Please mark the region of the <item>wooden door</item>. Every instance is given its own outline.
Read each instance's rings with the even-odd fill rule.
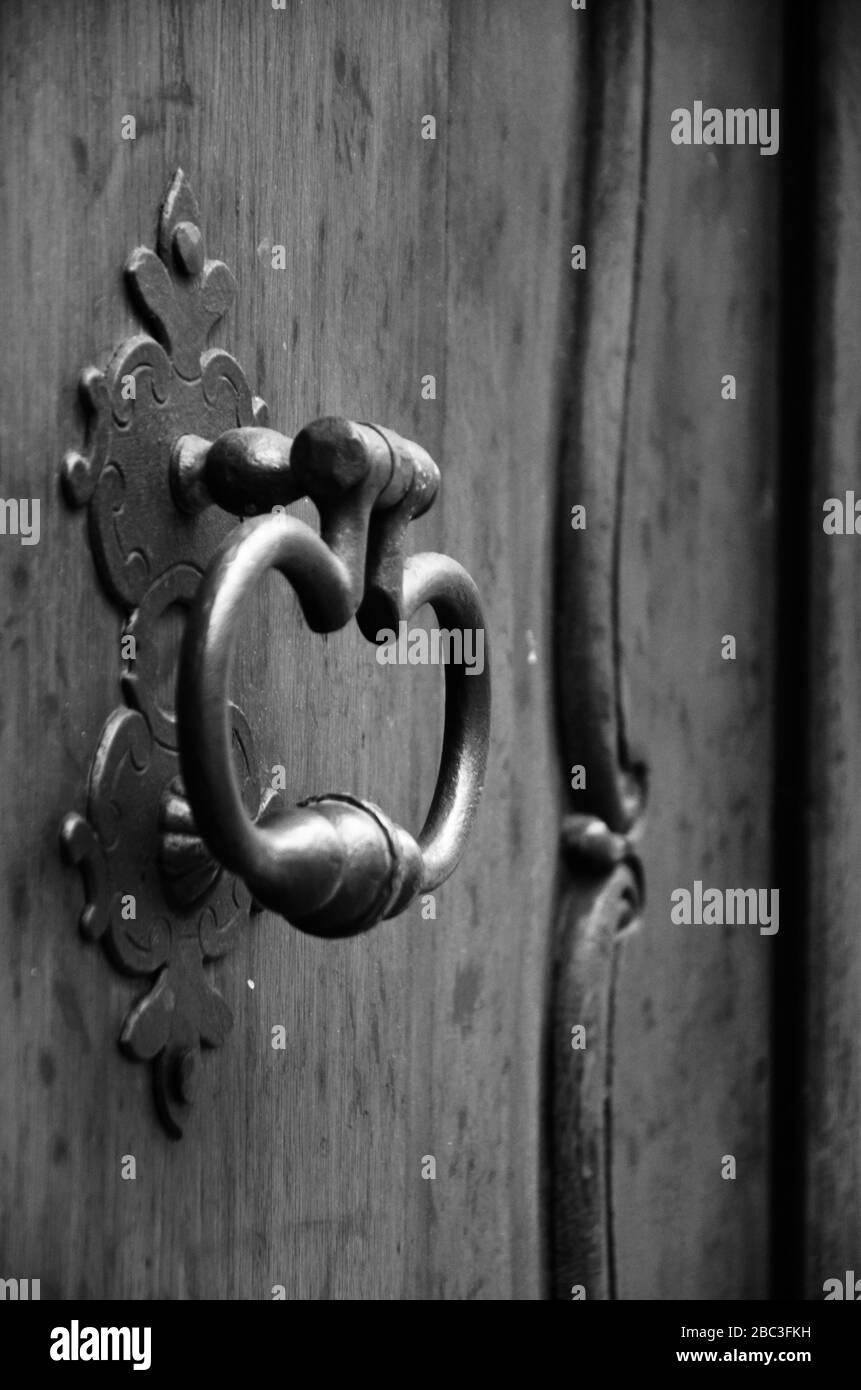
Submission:
[[[3,537],[3,1048],[3,1270],[41,1279],[42,1297],[270,1298],[279,1284],[290,1298],[535,1298],[542,1289],[539,1140],[541,1030],[558,822],[558,771],[548,714],[555,367],[559,305],[568,280],[563,197],[578,34],[564,11],[510,5],[229,3],[4,6],[4,282],[11,332],[3,352],[3,496],[42,499],[39,546]],[[63,453],[84,443],[77,377],[139,326],[121,279],[131,249],[154,244],[159,205],[180,166],[198,198],[208,254],[226,261],[238,281],[234,306],[212,336],[241,362],[276,426],[290,435],[323,413],[380,421],[421,442],[442,465],[443,493],[411,544],[453,555],[473,573],[485,598],[496,682],[493,746],[482,814],[461,868],[437,895],[435,920],[423,920],[419,906],[361,939],[322,943],[264,913],[212,974],[235,1019],[229,1040],[204,1056],[201,1091],[181,1141],[168,1139],[153,1113],[148,1069],[120,1056],[115,1039],[137,990],[76,932],[82,886],[58,855],[58,827],[69,809],[83,811],[87,771],[102,725],[119,700],[121,615],[104,595],[89,552],[84,515],[66,507],[57,485]],[[330,790],[355,791],[418,830],[432,792],[440,744],[442,688],[438,669],[380,667],[355,627],[326,640],[309,634],[289,586],[270,576],[241,644],[233,685],[258,743],[260,774],[283,765],[291,800]],[[422,1179],[423,1156],[435,1156],[437,1179]],[[425,115],[436,119],[436,140],[421,138]],[[286,1050],[271,1047],[275,1026],[286,1028]],[[122,139],[124,116],[135,117],[135,139]],[[125,1155],[135,1157],[135,1180],[122,1178]],[[173,648],[165,633],[165,682]]]
[[[775,825],[779,598],[780,159],[749,149],[678,148],[669,138],[671,111],[703,97],[717,105],[779,106],[783,7],[765,0],[568,5],[567,0],[243,0],[142,0],[133,6],[90,0],[15,1],[2,9],[3,334],[0,482],[3,499],[40,499],[39,544],[0,535],[0,882],[0,1143],[0,1277],[40,1279],[42,1298],[427,1299],[652,1298],[766,1298],[771,1291],[774,972],[787,937],[672,925],[670,894],[694,881],[773,886]],[[378,421],[421,443],[441,465],[438,502],[410,528],[410,548],[451,554],[471,572],[483,597],[494,681],[491,744],[481,812],[460,866],[435,897],[349,941],[316,940],[264,911],[209,973],[234,1017],[224,1044],[204,1053],[200,1091],[179,1141],[157,1122],[149,1072],[115,1046],[139,987],[78,933],[82,883],[58,852],[62,817],[85,808],[89,762],[119,693],[124,616],[100,586],[83,515],[62,498],[61,458],[85,440],[78,376],[141,327],[121,274],[132,248],[155,245],[159,206],[180,167],[197,197],[208,255],[228,263],[238,292],[210,341],[234,355],[284,434],[324,414]],[[282,768],[289,801],[336,789],[372,800],[413,831],[422,825],[440,758],[443,692],[438,669],[381,666],[354,626],[327,638],[310,633],[290,587],[268,575],[241,638],[232,691],[254,733],[259,786]],[[170,701],[182,620],[172,611],[158,632],[161,698]]]

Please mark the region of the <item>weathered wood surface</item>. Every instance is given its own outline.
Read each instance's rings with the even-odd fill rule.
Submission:
[[[557,716],[568,812],[551,969],[551,1047],[549,1093],[553,1124],[548,1160],[551,1201],[551,1288],[554,1298],[614,1299],[618,1295],[617,1246],[625,1247],[627,1231],[615,1233],[613,1188],[615,1007],[624,931],[638,923],[638,877],[629,866],[595,865],[588,852],[572,853],[589,818],[615,833],[636,831],[646,793],[645,768],[628,745],[619,638],[619,559],[627,465],[625,428],[631,391],[632,339],[638,310],[643,181],[646,171],[645,113],[650,92],[650,16],[648,6],[612,2],[590,16],[586,90],[581,95],[569,174],[570,201],[577,204],[579,221],[571,243],[585,247],[587,270],[572,269],[564,394],[560,414],[560,459],[556,526],[557,590],[554,600]],[[586,529],[572,528],[573,507],[585,507]],[[585,785],[571,778],[575,768],[585,769]],[[573,1029],[584,1030],[574,1046]]]
[[[273,1284],[303,1298],[531,1298],[543,1291],[538,1128],[547,949],[559,811],[551,710],[551,565],[558,307],[567,285],[571,209],[562,205],[580,20],[565,7],[517,3],[291,3],[282,13],[263,3],[21,3],[2,6],[3,299],[6,329],[0,354],[2,494],[42,498],[42,539],[34,548],[0,540],[2,723],[0,727],[0,952],[0,1247],[4,1273],[42,1279],[42,1297],[268,1298]],[[414,911],[351,943],[308,941],[267,915],[214,974],[236,1019],[228,1044],[205,1058],[203,1091],[185,1139],[173,1145],[153,1121],[146,1070],[120,1057],[114,1043],[134,988],[76,935],[81,886],[57,856],[60,817],[81,803],[90,754],[118,692],[120,616],[101,594],[80,514],[68,513],[58,494],[59,458],[82,438],[75,389],[79,369],[103,356],[136,325],[123,294],[120,271],[132,246],[152,243],[158,206],[176,166],[185,168],[200,202],[209,253],[226,259],[239,281],[236,304],[214,337],[236,355],[286,433],[325,411],[379,420],[421,440],[440,461],[445,484],[435,510],[415,527],[414,547],[446,550],[471,569],[485,597],[494,659],[494,728],[484,810],[461,869],[438,895],[435,923]],[[353,789],[418,827],[433,784],[439,745],[439,672],[378,667],[356,632],[321,640],[306,633],[290,591],[273,575],[244,637],[234,678],[268,766],[285,763],[291,795]],[[287,1026],[287,1054],[271,1050],[270,1028]],[[437,141],[420,140],[421,116],[436,115]],[[137,1157],[137,1180],[120,1180],[121,1155]],[[436,400],[420,400],[420,377],[437,376]],[[271,246],[287,246],[287,270],[271,270]],[[137,117],[137,140],[120,141],[123,115]],[[437,1157],[437,1181],[420,1179],[424,1154]]]
[[[614,1138],[615,1042],[615,1004],[618,978],[626,940],[638,928],[641,899],[639,876],[625,863],[606,873],[586,872],[583,863],[573,865],[560,902],[553,967],[551,1101],[554,1117],[550,1162],[552,1210],[552,1296],[557,1299],[612,1300],[618,1296],[616,1261],[619,1244],[614,1227],[612,1160]]]
[[[624,830],[637,809],[628,802],[641,749],[651,766],[648,805],[639,845],[645,874],[647,906],[617,961],[584,877],[562,891],[555,1013],[556,1095],[563,1094],[565,1067],[585,1078],[577,1128],[561,1113],[557,1132],[568,1147],[556,1164],[580,1165],[579,1186],[556,1194],[568,1248],[557,1250],[558,1293],[583,1282],[587,1298],[764,1298],[769,1290],[770,1026],[772,966],[779,939],[760,937],[756,927],[680,927],[670,923],[670,892],[699,878],[720,887],[770,885],[774,642],[774,492],[777,464],[778,161],[746,148],[678,147],[670,142],[670,113],[679,106],[778,106],[781,90],[774,5],[734,3],[695,8],[670,1],[652,6],[608,5],[594,21],[586,163],[589,272],[575,280],[567,434],[562,443],[563,513],[584,502],[594,529],[561,535],[559,573],[567,594],[559,625],[564,761],[599,773],[569,804]],[[598,1031],[591,1073],[569,1039],[581,1005]],[[730,632],[738,639],[737,661],[721,661],[721,637]],[[721,400],[723,374],[737,377],[738,400]],[[721,1179],[722,1157],[736,1158],[736,1181]],[[595,1173],[611,1150],[612,1175]]]
[[[817,172],[809,254],[815,258],[811,289],[815,316],[812,473],[806,538],[811,559],[809,700],[810,706],[808,839],[810,878],[804,972],[807,983],[806,1010],[795,1009],[806,1039],[806,1082],[803,1114],[806,1139],[806,1188],[804,1298],[822,1299],[825,1280],[861,1272],[861,866],[857,849],[861,832],[861,742],[859,738],[859,691],[861,687],[861,542],[851,535],[825,535],[823,503],[852,489],[859,497],[859,362],[861,358],[861,248],[857,234],[861,212],[861,152],[859,148],[859,93],[861,81],[861,12],[840,0],[821,13],[816,67]]]
[[[774,494],[777,474],[779,164],[792,153],[763,158],[755,147],[675,147],[669,137],[671,110],[703,99],[717,107],[780,105],[780,16],[776,5],[732,0],[704,7],[668,0],[652,7],[648,148],[638,305],[627,416],[619,607],[622,660],[629,688],[628,731],[632,746],[646,749],[651,770],[648,809],[641,849],[647,885],[642,927],[627,942],[616,1003],[613,1192],[619,1298],[763,1298],[769,1290],[770,981],[781,937],[759,936],[757,927],[680,927],[669,922],[670,892],[698,878],[715,887],[773,887],[771,852],[775,589]],[[721,637],[730,632],[737,638],[737,661],[721,660]],[[730,372],[737,377],[738,399],[721,400],[721,377]],[[721,1179],[721,1158],[736,1156],[737,1179]]]
[[[669,111],[695,101],[778,105],[776,7],[763,3],[615,5],[618,64],[648,58],[645,91],[605,92],[599,149],[629,156],[586,164],[596,95],[583,15],[527,0],[248,4],[20,3],[0,17],[5,339],[0,350],[0,492],[42,498],[42,541],[29,549],[0,537],[2,699],[0,821],[0,1273],[41,1279],[43,1296],[268,1298],[275,1283],[301,1298],[531,1298],[547,1291],[541,1200],[543,1049],[559,824],[577,719],[566,695],[559,721],[552,697],[556,593],[558,392],[569,307],[580,346],[572,381],[583,411],[567,464],[610,503],[599,611],[614,603],[613,553],[620,557],[617,635],[601,623],[584,650],[604,662],[618,637],[628,700],[611,661],[603,667],[625,745],[646,751],[653,774],[644,838],[647,910],[619,965],[615,1012],[611,1201],[618,1297],[760,1297],[767,1293],[769,986],[775,939],[748,929],[672,928],[668,894],[700,877],[721,886],[769,884],[774,601],[772,500],[776,475],[776,199],[780,162],[748,149],[678,149],[669,143]],[[267,914],[214,975],[237,1018],[227,1046],[205,1058],[203,1092],[185,1139],[171,1145],[150,1114],[147,1071],[122,1060],[113,1043],[133,991],[75,931],[81,889],[56,852],[60,817],[81,801],[91,751],[118,692],[120,619],[97,585],[82,519],[59,500],[59,458],[82,438],[75,379],[133,328],[120,273],[131,246],[152,242],[158,203],[179,164],[199,195],[208,248],[237,274],[238,299],[214,338],[236,354],[286,433],[325,411],[379,420],[421,440],[442,464],[443,493],[412,543],[456,555],[473,573],[485,597],[494,664],[493,740],[483,812],[465,860],[425,923],[418,908],[352,943],[307,941]],[[291,795],[353,789],[418,827],[433,783],[439,746],[439,672],[378,667],[357,633],[312,638],[288,589],[273,575],[244,637],[234,678],[268,766],[285,763]],[[831,544],[818,573],[834,609],[818,640],[844,695],[839,719],[822,691],[818,804],[832,808],[814,842],[823,936],[811,940],[812,1084],[810,1285],[847,1267],[857,1219],[857,873],[826,827],[852,822],[853,558]],[[822,496],[852,485],[855,216],[834,198],[835,270],[822,333],[841,363],[838,424],[823,393]],[[857,74],[840,58],[835,150],[850,163]],[[568,249],[587,234],[590,272],[578,285]],[[738,401],[720,401],[720,377],[737,374]],[[720,661],[722,633],[737,635],[738,661]],[[269,1047],[274,1024],[287,1026],[287,1054]],[[420,140],[422,115],[436,115],[437,141]],[[735,1183],[719,1177],[724,1153],[739,1161]],[[137,1156],[136,1182],[119,1178],[125,1153]],[[125,113],[138,119],[134,143],[119,140]],[[437,1181],[420,1179],[424,1154],[437,1157]],[[272,271],[270,251],[285,244],[288,269]],[[436,400],[420,399],[424,375],[436,375]]]

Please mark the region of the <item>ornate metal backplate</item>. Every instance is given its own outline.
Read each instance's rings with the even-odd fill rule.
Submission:
[[[150,977],[149,990],[132,1005],[120,1033],[120,1046],[132,1058],[152,1061],[157,1109],[169,1133],[177,1138],[196,1085],[200,1047],[220,1045],[231,1025],[230,1010],[208,980],[205,965],[232,949],[252,905],[247,888],[213,861],[195,830],[180,777],[175,715],[160,699],[158,629],[168,609],[189,604],[212,553],[235,522],[217,507],[191,519],[173,504],[169,479],[170,449],[181,435],[195,434],[211,440],[230,428],[266,423],[266,405],[252,394],[240,365],[226,351],[206,348],[208,334],[235,297],[235,282],[225,263],[206,260],[197,204],[181,170],[175,176],[160,214],[156,253],[144,247],[133,250],[125,269],[130,296],[152,332],[133,335],[117,349],[104,372],[91,367],[82,374],[81,391],[89,422],[85,452],[68,452],[62,466],[64,491],[71,507],[87,507],[90,541],[101,583],[127,618],[117,656],[127,656],[120,678],[123,701],[108,717],[91,762],[85,817],[73,811],[64,820],[61,837],[65,855],[82,872],[86,902],[78,924],[86,939],[101,940],[114,966],[127,974]],[[248,723],[233,707],[234,747],[249,812],[258,811],[256,764]]]

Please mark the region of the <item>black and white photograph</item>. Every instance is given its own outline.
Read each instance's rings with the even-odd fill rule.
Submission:
[[[560,1302],[562,1345],[600,1346],[608,1371],[715,1362],[828,1366],[848,1319],[821,1304],[861,1300],[861,2],[838,0],[0,0],[0,910],[0,1320],[25,1368],[52,1376],[219,1370],[181,1342],[182,1304],[221,1303],[226,1336],[297,1337],[296,1313],[253,1303]]]

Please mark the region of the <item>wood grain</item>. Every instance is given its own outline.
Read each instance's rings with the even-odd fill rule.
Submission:
[[[553,1138],[550,1156],[552,1207],[552,1296],[559,1300],[611,1300],[618,1297],[617,1252],[612,1184],[615,1110],[615,1008],[618,977],[626,941],[639,925],[641,891],[639,876],[625,863],[606,873],[587,872],[582,864],[576,865],[561,897],[556,934],[552,1015],[552,1074]],[[623,1250],[627,1232],[621,1232]]]
[[[5,338],[0,346],[0,492],[42,498],[42,541],[29,549],[0,537],[0,903],[0,1273],[41,1279],[43,1297],[268,1298],[277,1283],[294,1299],[536,1298],[547,1291],[541,1126],[558,833],[582,670],[557,711],[553,691],[560,392],[571,312],[583,351],[574,376],[584,411],[575,476],[604,498],[609,540],[596,582],[603,644],[609,602],[630,697],[621,697],[612,665],[604,688],[631,747],[647,748],[654,775],[644,840],[647,911],[621,962],[615,999],[612,1206],[619,1297],[759,1298],[766,1292],[770,939],[738,929],[672,929],[668,893],[696,878],[765,886],[770,870],[773,489],[776,472],[776,161],[749,150],[676,149],[668,140],[669,110],[701,97],[719,104],[778,105],[774,8],[763,1],[631,6],[639,42],[652,45],[649,82],[599,106],[583,15],[533,0],[316,0],[275,12],[265,4],[17,0],[0,17]],[[90,754],[118,692],[120,618],[98,588],[82,517],[64,509],[57,484],[60,455],[81,439],[75,380],[135,326],[120,281],[128,250],[153,239],[158,204],[177,165],[186,169],[200,201],[209,252],[232,266],[240,292],[214,339],[236,354],[286,433],[324,412],[377,420],[421,441],[442,465],[443,495],[415,528],[414,548],[444,550],[468,566],[486,599],[494,675],[493,738],[483,812],[464,861],[425,922],[418,907],[352,943],[310,941],[267,914],[213,975],[236,1016],[229,1043],[205,1059],[203,1092],[185,1139],[172,1145],[154,1123],[145,1071],[120,1057],[114,1041],[134,989],[76,934],[80,887],[58,858],[59,820],[82,800]],[[270,576],[240,648],[234,685],[258,737],[263,768],[284,763],[292,796],[344,789],[378,801],[407,826],[420,826],[439,755],[441,679],[435,670],[379,668],[355,631],[322,640],[306,632],[290,590]],[[814,1024],[829,1045],[813,1068],[811,1212],[823,1234],[809,1268],[850,1257],[840,1222],[857,1170],[855,870],[822,832],[816,843],[825,927],[813,962]],[[822,564],[834,610],[820,640],[847,697],[827,743],[818,796],[852,821],[852,583],[854,561],[832,547]],[[856,253],[833,205],[842,258],[824,334],[846,364],[839,401],[849,400],[857,332],[848,303]],[[850,486],[852,410],[822,432],[822,486]],[[590,279],[572,286],[569,246],[589,238]],[[836,150],[850,162],[852,102],[838,107]],[[604,120],[587,177],[590,108]],[[737,635],[738,662],[720,662],[722,633]],[[739,400],[720,401],[723,372],[737,373]],[[286,1025],[287,1054],[271,1050],[270,1028]],[[725,1152],[738,1159],[736,1183],[719,1178]],[[137,116],[137,140],[119,140],[124,114]],[[436,115],[437,141],[420,140],[423,115]],[[137,1157],[137,1180],[119,1178],[125,1153]],[[287,269],[271,269],[274,244],[286,245]],[[437,1159],[436,1181],[420,1178],[425,1154]],[[436,376],[436,399],[420,398],[424,375]],[[611,50],[622,72],[634,51]]]
[[[564,394],[561,404],[556,537],[555,648],[558,731],[568,813],[560,842],[567,847],[560,876],[553,949],[549,1097],[554,1119],[548,1154],[553,1297],[609,1300],[617,1297],[613,1186],[615,1007],[623,940],[639,912],[639,870],[631,865],[596,864],[588,853],[574,852],[580,828],[638,836],[647,788],[645,763],[629,748],[620,639],[620,569],[626,476],[626,432],[633,366],[632,341],[638,310],[651,41],[649,6],[612,3],[590,16],[586,91],[580,100],[569,172],[569,202],[577,201],[580,221],[575,239],[585,247],[587,267],[571,271]],[[574,530],[570,519],[575,504],[585,508],[586,528]],[[585,770],[585,785],[572,788],[574,766]],[[571,1046],[574,1027],[584,1028],[583,1046]]]
[[[762,1299],[768,1292],[769,1102],[771,973],[781,938],[760,936],[756,927],[676,927],[670,923],[670,892],[700,879],[713,886],[772,887],[771,817],[774,657],[774,492],[777,469],[777,330],[779,161],[748,147],[678,147],[669,142],[670,111],[702,99],[716,107],[780,105],[779,24],[774,5],[731,1],[706,8],[671,0],[652,7],[652,64],[639,308],[633,343],[621,550],[620,651],[629,686],[628,731],[632,745],[647,749],[651,772],[648,812],[641,848],[647,888],[642,927],[628,942],[617,995],[614,1110],[614,1217],[619,1298]],[[721,660],[721,637],[731,632],[737,639],[737,661]],[[737,400],[721,400],[723,374],[737,377]],[[736,1181],[720,1178],[724,1154],[737,1158]]]
[[[566,768],[579,763],[587,768],[587,786],[567,795],[573,812],[599,816],[617,833],[631,829],[644,807],[646,788],[643,761],[629,746],[620,642],[620,563],[626,466],[637,466],[626,455],[626,433],[633,366],[632,339],[638,309],[651,39],[648,5],[610,2],[589,19],[588,98],[580,102],[570,176],[569,203],[577,207],[576,242],[585,246],[587,270],[572,270],[564,397],[561,402],[557,529],[558,582],[555,604],[559,736]],[[572,529],[571,510],[578,504],[585,508],[587,526],[581,531]]]
[[[805,1055],[803,1113],[806,1136],[805,1260],[803,1297],[821,1300],[825,1280],[861,1272],[861,1051],[859,1044],[861,961],[858,924],[861,911],[861,870],[857,848],[861,815],[861,746],[858,721],[858,693],[861,680],[861,633],[858,616],[861,591],[861,552],[858,537],[823,533],[823,503],[852,489],[859,495],[858,450],[861,426],[857,380],[861,334],[861,250],[856,233],[861,206],[861,157],[858,146],[861,16],[852,4],[834,3],[821,18],[815,78],[819,111],[815,219],[811,219],[815,318],[812,471],[806,537],[812,565],[809,616],[797,629],[810,635],[809,803],[805,820],[810,872],[804,971],[807,989],[804,1029]]]
[[[3,495],[43,498],[40,546],[0,545],[2,624],[0,1023],[0,1245],[4,1271],[41,1279],[43,1297],[267,1298],[279,1283],[291,1298],[535,1298],[542,1290],[538,1124],[548,927],[559,810],[550,713],[554,359],[567,227],[563,198],[578,30],[566,8],[514,3],[291,3],[286,11],[210,0],[5,4],[2,15],[3,290],[7,329],[0,352]],[[237,356],[287,434],[323,412],[378,420],[422,441],[442,464],[443,498],[415,528],[415,547],[446,550],[471,569],[486,599],[496,681],[493,744],[482,819],[459,872],[438,894],[435,923],[413,911],[346,944],[307,940],[267,914],[214,975],[236,1017],[228,1044],[205,1058],[203,1092],[185,1139],[171,1145],[152,1119],[146,1072],[120,1057],[114,1043],[133,991],[76,933],[80,886],[58,860],[59,819],[81,803],[90,754],[118,692],[120,619],[99,590],[81,517],[65,510],[56,485],[61,454],[82,437],[74,390],[80,368],[103,357],[135,324],[122,293],[121,268],[132,246],[152,243],[158,206],[176,166],[185,168],[200,202],[208,250],[232,266],[238,301],[214,337]],[[290,591],[272,576],[242,642],[234,678],[267,767],[284,763],[292,796],[345,789],[381,802],[396,819],[418,828],[434,781],[440,734],[438,671],[378,667],[355,631],[324,640],[306,633]],[[287,1026],[287,1053],[271,1050],[270,1027]],[[420,140],[423,114],[437,116],[437,141]],[[119,140],[123,115],[136,115],[137,140]],[[137,1180],[120,1180],[121,1156],[136,1156]],[[436,400],[421,400],[420,378],[437,375]],[[287,246],[287,270],[271,269],[272,245]],[[424,1154],[437,1157],[437,1181],[421,1180]]]

